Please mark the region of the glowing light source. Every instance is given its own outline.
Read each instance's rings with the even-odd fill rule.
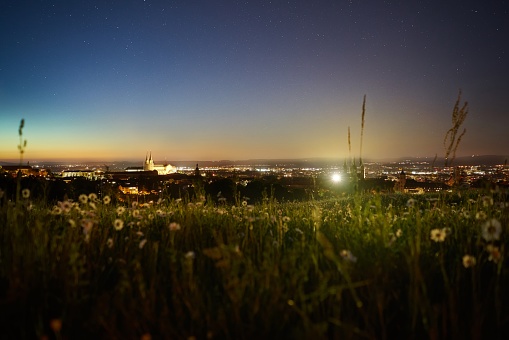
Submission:
[[[332,181],[336,183],[341,181],[341,175],[337,173],[334,173],[332,176]]]

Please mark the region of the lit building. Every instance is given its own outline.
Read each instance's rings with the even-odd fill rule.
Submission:
[[[151,153],[151,151],[149,155],[147,152],[146,158],[144,162],[143,167],[130,167],[125,170],[131,172],[146,171],[157,171],[158,175],[164,175],[174,173],[176,172],[176,167],[169,164],[155,164],[152,157]]]
[[[90,170],[87,169],[83,170],[66,170],[62,171],[62,177],[65,178],[83,177],[88,179],[91,180],[97,180],[104,177],[104,173],[102,171],[96,170]]]

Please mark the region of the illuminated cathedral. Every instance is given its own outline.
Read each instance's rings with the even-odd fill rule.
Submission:
[[[153,160],[151,152],[147,153],[145,161],[143,167],[143,171],[157,171],[159,175],[164,175],[177,172],[176,171],[176,167],[169,164],[154,164],[154,160]]]

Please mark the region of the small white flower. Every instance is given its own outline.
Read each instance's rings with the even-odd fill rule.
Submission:
[[[181,228],[180,224],[176,223],[177,222],[173,222],[169,224],[169,227],[170,231],[176,231],[181,229]]]
[[[97,199],[97,194],[93,193],[90,193],[88,196],[89,200],[93,202],[95,202]]]
[[[489,257],[488,260],[494,262],[494,263],[498,263],[502,257],[502,254],[499,247],[494,246],[490,244],[486,247],[487,252],[489,253]]]
[[[487,216],[485,212],[481,211],[480,211],[476,213],[476,219],[479,220],[483,220],[487,218]]]
[[[79,200],[82,204],[86,204],[88,201],[88,196],[84,194],[82,194],[79,196]]]
[[[124,223],[122,219],[118,219],[118,218],[114,221],[113,225],[115,229],[115,230],[119,231],[123,229],[124,225]]]
[[[193,251],[189,251],[185,254],[185,258],[188,259],[194,259],[195,257],[195,252]]]
[[[416,205],[417,201],[417,200],[411,198],[411,199],[408,200],[406,204],[408,208],[409,207],[414,207]]]
[[[86,235],[88,235],[90,232],[93,226],[93,221],[89,219],[82,219],[81,221],[81,225],[83,229],[83,233]]]
[[[121,215],[127,210],[122,206],[118,206],[116,210],[117,215]]]
[[[430,233],[430,239],[436,242],[444,242],[447,235],[445,228],[440,229],[436,228],[438,229],[432,229]]]
[[[59,200],[58,205],[61,208],[64,213],[69,213],[73,205],[72,203],[66,200],[67,201],[60,202]]]
[[[484,223],[482,226],[482,236],[485,240],[489,242],[490,241],[499,240],[502,229],[501,227],[501,223],[497,220],[493,218]]]
[[[357,259],[351,252],[352,251],[347,250],[343,250],[340,252],[340,256],[344,259],[350,262],[354,263],[358,260]]]
[[[112,238],[108,238],[106,243],[108,248],[112,248],[114,244],[114,242]]]
[[[56,215],[61,215],[62,213],[62,209],[60,207],[56,206],[54,206],[52,211],[51,214]]]
[[[462,259],[463,265],[465,268],[469,268],[474,266],[476,263],[476,258],[470,255],[464,255]]]
[[[26,199],[28,199],[30,196],[30,190],[26,188],[22,190],[22,197]]]
[[[111,201],[111,200],[110,196],[104,196],[103,201],[104,204],[108,205]]]

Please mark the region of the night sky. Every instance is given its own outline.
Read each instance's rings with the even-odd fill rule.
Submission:
[[[351,127],[352,156],[359,156],[362,100],[366,94],[366,106],[363,157],[375,159],[404,156],[444,156],[443,138],[451,125],[451,112],[461,88],[463,101],[469,101],[469,113],[464,125],[468,130],[458,149],[458,155],[509,155],[509,5],[507,1],[402,1],[212,1],[78,1],[35,1],[5,0],[0,2],[0,160],[18,159],[18,128],[21,118],[25,119],[24,137],[28,140],[25,160],[144,160],[147,151],[152,151],[155,161],[272,158],[348,157],[349,153],[347,134]]]

